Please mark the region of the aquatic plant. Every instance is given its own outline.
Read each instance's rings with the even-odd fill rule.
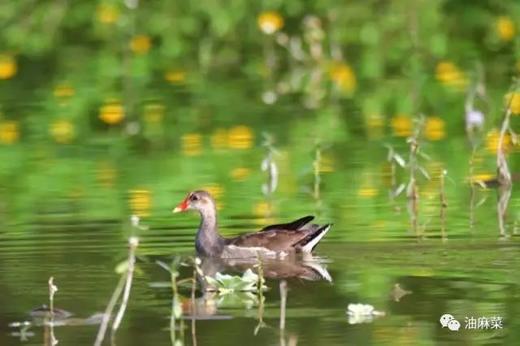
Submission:
[[[419,195],[417,181],[417,172],[420,172],[428,181],[430,177],[426,170],[418,163],[418,156],[428,159],[430,158],[420,150],[420,141],[424,123],[424,116],[420,115],[416,121],[413,134],[407,141],[410,147],[408,164],[409,172],[409,181],[407,187],[408,209],[410,217],[411,227],[416,236],[420,235],[418,227],[418,219]]]
[[[373,321],[374,318],[385,316],[387,314],[383,311],[375,310],[374,306],[367,304],[358,303],[354,304],[352,303],[348,305],[346,313],[348,317],[348,323],[351,324],[369,323]]]
[[[180,257],[175,257],[169,265],[161,261],[155,261],[159,266],[164,269],[170,273],[170,284],[172,291],[172,300],[171,304],[170,325],[169,327],[170,331],[170,340],[172,345],[176,345],[179,340],[183,342],[184,338],[184,323],[181,318],[182,314],[182,305],[180,300],[180,296],[178,290],[178,283],[177,279],[179,275],[178,268],[180,264]],[[181,331],[179,337],[177,335],[177,330]],[[180,321],[180,325],[181,326],[177,327],[177,322]],[[194,306],[192,300],[192,306]],[[196,281],[193,279],[194,283]]]
[[[445,179],[447,174],[447,170],[442,170],[439,176],[440,187],[439,188],[440,215],[441,227],[441,236],[443,240],[447,240],[446,227],[446,211],[448,206],[445,188]]]
[[[135,253],[139,244],[139,238],[133,236],[129,238],[128,243],[129,247],[127,260],[117,266],[115,271],[121,274],[120,279],[111,297],[103,315],[103,316],[94,345],[96,346],[100,346],[103,341],[113,310],[122,294],[122,297],[119,309],[112,323],[112,340],[113,340],[123,318],[128,304],[135,268]]]
[[[278,184],[278,167],[274,159],[274,155],[280,155],[274,146],[274,140],[272,136],[267,133],[263,133],[264,139],[262,145],[265,148],[266,152],[261,164],[261,170],[268,173],[267,182],[262,185],[262,191],[264,195],[269,196],[276,191]]]
[[[251,269],[247,269],[242,276],[225,274],[217,272],[214,277],[206,275],[204,277],[209,286],[205,289],[209,291],[216,291],[221,294],[230,294],[238,292],[257,292],[268,288],[259,281],[259,275],[255,274]]]
[[[394,203],[395,198],[401,194],[404,190],[406,186],[404,183],[397,185],[397,166],[404,168],[406,167],[406,162],[400,154],[395,151],[394,147],[389,144],[384,144],[388,151],[387,156],[387,161],[390,166],[390,184],[389,197],[391,202]]]
[[[505,223],[507,211],[512,191],[512,178],[507,159],[507,155],[505,143],[506,136],[509,136],[514,144],[518,142],[518,136],[511,127],[511,117],[513,113],[518,111],[512,107],[517,106],[514,104],[516,96],[515,94],[520,87],[520,78],[517,78],[513,83],[511,87],[511,91],[506,97],[507,102],[501,126],[496,153],[497,176],[498,184],[499,184],[498,193],[497,214],[500,236],[505,237],[507,236]]]

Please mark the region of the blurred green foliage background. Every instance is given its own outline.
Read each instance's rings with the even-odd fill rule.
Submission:
[[[520,71],[520,3],[513,1],[295,1],[266,1],[255,3],[246,0],[178,1],[44,1],[21,0],[0,3],[0,180],[6,207],[39,205],[45,210],[50,189],[66,199],[90,196],[101,213],[115,208],[104,208],[112,193],[127,200],[133,212],[155,200],[158,209],[171,202],[164,186],[173,186],[171,178],[176,171],[176,190],[209,185],[216,191],[237,189],[231,182],[250,181],[247,191],[257,190],[263,179],[257,165],[262,161],[262,132],[271,133],[282,152],[282,174],[297,174],[282,181],[287,191],[299,191],[297,186],[310,179],[299,176],[310,170],[316,145],[332,149],[324,154],[320,173],[342,172],[329,180],[336,190],[342,190],[346,175],[360,176],[350,168],[362,160],[367,167],[357,195],[373,198],[389,178],[378,177],[389,169],[380,167],[386,153],[382,143],[394,143],[403,153],[419,113],[425,116],[423,139],[437,145],[426,149],[440,153],[431,165],[435,172],[447,166],[463,181],[468,173],[469,147],[464,146],[465,128],[476,128],[478,153],[474,173],[479,180],[493,177],[499,125],[509,100],[515,129],[520,119],[520,91],[510,89],[513,77]],[[134,154],[164,153],[139,168]],[[514,134],[506,135],[506,149],[516,157],[519,149]],[[463,159],[446,155],[454,148],[466,148]],[[18,193],[27,187],[33,192],[30,196]],[[484,116],[470,118],[471,111]],[[125,177],[120,187],[118,177]]]
[[[484,88],[475,102],[488,118],[491,128],[501,116],[504,100],[512,78],[520,69],[518,30],[520,4],[515,1],[301,1],[264,1],[256,4],[245,0],[221,1],[64,1],[40,2],[22,0],[1,3],[0,62],[0,143],[10,144],[22,141],[53,141],[59,144],[90,143],[102,136],[127,137],[137,145],[173,146],[184,132],[205,130],[239,121],[256,127],[261,124],[268,130],[285,128],[302,117],[314,114],[318,116],[317,133],[330,130],[323,122],[335,116],[344,125],[338,137],[345,138],[353,134],[377,137],[379,133],[409,134],[408,117],[421,113],[437,117],[431,126],[460,132],[468,92],[475,84]]]

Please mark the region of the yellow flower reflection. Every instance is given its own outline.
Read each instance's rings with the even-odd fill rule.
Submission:
[[[75,131],[74,126],[70,121],[64,119],[62,120],[58,120],[52,123],[49,130],[51,137],[58,143],[63,144],[70,143],[74,139],[75,135]]]
[[[15,59],[12,55],[5,53],[4,54],[0,54],[0,79],[3,80],[9,79],[16,75],[17,71],[17,64]]]
[[[437,64],[436,71],[436,79],[446,86],[459,90],[464,90],[467,84],[467,79],[465,76],[464,72],[459,69],[453,62],[447,61],[442,61]]]
[[[398,114],[391,119],[391,126],[393,131],[393,135],[399,137],[409,137],[412,133],[413,126],[411,118],[409,116],[402,114]]]
[[[333,157],[329,154],[322,154],[319,164],[319,172],[322,173],[329,173],[334,172],[335,168],[334,169],[335,164],[334,157]]]
[[[362,186],[358,189],[357,194],[359,197],[369,199],[374,197],[378,195],[379,192],[377,188],[373,186],[367,185],[363,186]]]
[[[221,202],[224,193],[224,189],[221,185],[216,183],[211,183],[213,184],[204,185],[201,189],[204,190],[208,192],[212,195],[215,200],[216,204],[216,208],[219,210],[222,209],[223,205],[222,200]]]
[[[237,126],[230,129],[228,133],[228,146],[233,149],[248,149],[252,147],[253,143],[253,132],[249,127],[241,125],[242,126]]]
[[[98,21],[104,24],[112,24],[116,22],[118,20],[119,16],[119,10],[117,6],[110,4],[105,4],[107,3],[103,4],[100,4],[97,8],[96,14],[97,16]]]
[[[157,124],[161,123],[164,117],[165,110],[165,106],[163,104],[159,103],[150,103],[145,106],[144,111],[144,121],[149,124]]]
[[[515,25],[511,18],[510,18],[506,16],[502,16],[497,19],[496,24],[496,30],[499,38],[504,41],[511,41],[515,36],[516,32]]]
[[[150,215],[151,206],[152,202],[151,193],[148,189],[134,189],[129,191],[129,204],[132,214],[142,217],[145,217]]]
[[[100,108],[99,117],[105,123],[110,125],[114,125],[119,123],[123,120],[125,116],[124,109],[123,105],[118,101],[109,101]]]
[[[188,134],[184,134],[181,138],[181,149],[183,154],[188,156],[192,156],[199,155],[202,151],[202,137],[200,134],[196,133],[186,133]]]
[[[477,184],[482,185],[486,183],[484,182],[490,181],[496,179],[496,173],[484,172],[483,173],[479,173],[472,175],[469,179],[472,184]]]
[[[494,155],[497,151],[499,143],[500,133],[498,129],[492,129],[486,136],[486,148],[488,152]],[[510,136],[507,132],[504,137],[503,144],[503,148],[506,152],[507,151],[512,148],[511,147],[511,138]]]
[[[106,188],[113,187],[117,177],[117,172],[115,168],[111,162],[103,161],[98,164],[96,171],[96,179],[102,186]]]
[[[329,76],[332,81],[343,91],[347,93],[352,93],[356,88],[357,82],[355,74],[352,68],[347,64],[343,62],[337,62],[333,63],[329,70]]]
[[[370,139],[376,139],[382,137],[385,124],[384,117],[379,114],[369,114],[366,118],[366,126],[367,134]]]
[[[445,123],[443,119],[439,117],[427,117],[425,122],[424,129],[424,134],[427,140],[436,141],[443,139],[445,136]]]
[[[256,203],[253,208],[253,214],[258,218],[254,220],[257,225],[265,225],[275,223],[275,221],[272,216],[274,209],[271,203],[269,203],[265,201],[261,201],[261,202]]]
[[[249,168],[243,167],[237,167],[232,170],[230,175],[234,181],[243,181],[247,179],[251,173],[251,171]]]
[[[257,22],[258,26],[262,32],[268,35],[273,34],[279,30],[284,26],[284,21],[282,17],[278,12],[274,11],[266,11],[261,13],[258,17]]]
[[[172,69],[167,71],[166,72],[164,76],[165,80],[172,84],[180,84],[186,81],[186,72],[182,70],[178,70]]]
[[[19,126],[17,122],[15,121],[3,121],[1,122],[0,123],[0,143],[5,144],[12,144],[18,141],[20,135],[19,130]]]
[[[145,35],[137,35],[131,39],[130,46],[131,51],[136,54],[147,54],[151,47],[151,40],[149,36]]]
[[[216,129],[214,133],[212,134],[210,139],[212,148],[218,150],[224,149],[226,147],[228,134],[226,130],[224,129]]]
[[[58,85],[54,88],[53,93],[56,98],[67,98],[71,97],[75,94],[75,90],[72,86],[67,83],[63,83]]]
[[[516,115],[520,115],[520,92],[516,91],[518,92],[508,93],[505,97],[505,101],[506,105],[508,105],[510,109],[512,114]]]

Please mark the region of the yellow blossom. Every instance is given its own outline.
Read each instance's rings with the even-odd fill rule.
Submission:
[[[105,123],[110,125],[114,125],[119,123],[123,120],[125,116],[124,109],[123,105],[118,101],[109,101],[100,108],[99,117]]]
[[[116,22],[118,20],[119,16],[119,10],[117,6],[110,4],[100,4],[97,8],[97,17],[98,21],[104,24],[112,24]]]
[[[50,134],[54,140],[58,143],[64,144],[69,143],[73,140],[75,136],[75,132],[74,125],[70,121],[62,119],[64,120],[58,120],[52,123],[49,130]]]
[[[161,123],[164,117],[165,107],[163,104],[157,103],[146,104],[144,111],[144,119],[146,123],[152,124],[156,124]]]
[[[212,148],[218,150],[222,149],[226,147],[226,142],[228,135],[226,130],[219,128],[221,129],[216,129],[214,133],[211,136],[211,144]]]
[[[496,174],[494,173],[484,172],[486,173],[477,173],[468,178],[472,184],[481,184],[486,182],[492,180],[496,179]]]
[[[19,138],[20,135],[19,130],[19,126],[17,122],[15,121],[11,121],[7,120],[9,121],[1,121],[0,124],[0,143],[5,144],[12,144],[16,142]]]
[[[172,84],[180,84],[184,82],[186,78],[186,72],[182,70],[178,70],[172,69],[166,72],[164,76],[165,80]]]
[[[257,23],[259,27],[262,32],[269,35],[273,34],[279,30],[284,26],[284,21],[282,17],[278,12],[274,11],[265,11],[258,16]]]
[[[53,93],[55,97],[60,98],[65,98],[72,97],[75,93],[75,89],[67,83],[62,83],[64,84],[60,84],[55,87]]]
[[[253,132],[249,127],[241,125],[243,126],[237,126],[230,129],[228,133],[228,147],[235,149],[248,149],[252,147],[253,141]]]
[[[411,118],[409,116],[402,114],[398,114],[391,119],[391,126],[393,131],[393,135],[399,137],[409,137],[412,133],[412,127],[413,127]]]
[[[4,53],[5,54],[0,54],[0,79],[3,80],[9,79],[13,77],[17,72],[17,64],[15,59],[12,55]]]
[[[129,191],[129,205],[131,210],[134,215],[141,217],[145,217],[150,215],[151,204],[152,200],[150,191],[146,189],[134,189]]]
[[[220,184],[214,183],[212,184],[204,185],[202,189],[208,192],[217,200],[221,199],[224,193],[224,189]]]
[[[445,122],[442,118],[438,117],[427,117],[425,122],[424,133],[426,139],[433,141],[437,141],[443,139],[445,136]]]
[[[488,152],[494,155],[496,154],[498,148],[500,136],[500,133],[498,129],[492,129],[486,136],[486,148]],[[511,138],[510,136],[507,132],[504,136],[503,142],[503,146],[504,151],[508,151],[511,147]]]
[[[516,31],[514,22],[510,18],[506,16],[502,16],[497,19],[496,24],[496,30],[498,35],[501,40],[506,41],[510,41],[515,37]]]
[[[112,163],[104,161],[101,161],[96,170],[96,178],[99,183],[104,187],[112,187],[117,177],[117,172]]]
[[[147,54],[151,47],[151,40],[149,36],[145,35],[137,35],[131,39],[130,46],[130,48],[134,54]]]
[[[337,62],[332,64],[329,70],[329,76],[332,81],[343,91],[347,93],[352,93],[356,88],[357,82],[355,74],[352,68],[347,64],[343,62]]]
[[[507,106],[508,105],[510,109],[512,114],[516,115],[520,115],[520,92],[516,91],[517,92],[509,93],[505,96],[505,101]]]
[[[200,134],[196,133],[186,133],[188,134],[184,134],[181,138],[181,149],[183,154],[188,156],[192,156],[199,155],[202,151],[202,137]]]
[[[222,201],[222,197],[224,193],[224,189],[220,184],[214,183],[213,184],[209,184],[202,187],[202,190],[204,190],[210,193],[214,198],[216,202],[216,206],[218,210],[222,209],[223,205]]]
[[[357,192],[357,195],[362,198],[372,198],[378,195],[379,192],[378,189],[372,186],[363,186],[359,188]]]
[[[459,90],[464,90],[467,84],[467,79],[464,74],[453,62],[447,61],[442,61],[437,64],[436,71],[436,77],[438,81],[447,86]]]
[[[237,167],[232,170],[230,176],[231,174],[232,179],[236,181],[242,181],[246,180],[249,175],[251,174],[251,170],[249,168],[241,167]]]
[[[372,139],[375,138],[380,138],[383,134],[383,129],[385,124],[384,119],[380,114],[369,114],[366,118],[366,124],[368,137]]]
[[[323,154],[319,162],[319,172],[322,173],[329,173],[334,172],[334,158],[331,156],[327,154]]]
[[[271,203],[265,202],[266,201],[262,201],[255,204],[253,209],[253,213],[257,218],[255,221],[256,224],[261,225],[271,224],[275,222],[273,218],[272,219],[273,209],[274,209]]]

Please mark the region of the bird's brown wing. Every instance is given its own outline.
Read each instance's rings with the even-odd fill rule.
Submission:
[[[292,249],[301,241],[315,232],[315,229],[311,228],[309,229],[301,229],[297,230],[283,229],[278,229],[264,230],[260,232],[247,234],[234,238],[228,240],[228,244],[240,247],[260,247],[275,251],[284,251]]]

